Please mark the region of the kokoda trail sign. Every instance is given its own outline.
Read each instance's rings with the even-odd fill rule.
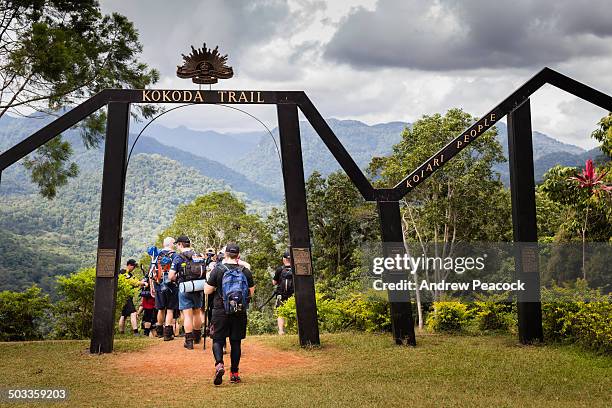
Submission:
[[[283,173],[292,260],[296,272],[294,280],[299,338],[302,346],[320,344],[316,307],[313,270],[298,116],[298,108],[309,122],[366,201],[377,202],[383,243],[399,243],[403,241],[399,201],[504,116],[508,116],[509,149],[514,240],[525,244],[514,260],[517,272],[539,296],[539,276],[532,243],[537,242],[531,123],[529,97],[544,84],[548,83],[612,112],[612,97],[550,69],[545,68],[392,188],[375,189],[335,135],[304,91],[141,89],[108,89],[96,94],[0,155],[0,172],[102,107],[107,106],[107,117],[97,258],[93,326],[90,353],[104,353],[113,351],[114,323],[118,272],[120,263],[123,207],[127,161],[130,105],[141,103],[204,104],[275,104],[277,109]],[[203,50],[192,49],[192,55],[184,56],[184,65],[177,67],[177,76],[190,79],[197,84],[210,84],[233,76],[233,70],[226,65],[227,56],[220,56],[217,49],[209,51],[204,44]],[[407,290],[399,297],[390,298],[393,338],[397,344],[416,344],[411,304]],[[542,339],[541,306],[539,302],[529,302],[518,296],[519,338],[524,343]],[[405,251],[402,245],[384,248],[385,256]]]

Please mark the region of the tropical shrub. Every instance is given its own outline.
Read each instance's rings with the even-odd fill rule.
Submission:
[[[428,315],[427,322],[427,326],[429,330],[437,332],[458,332],[464,329],[469,320],[470,314],[468,311],[467,306],[457,301],[441,301],[439,302],[434,302],[434,310]]]
[[[482,332],[508,332],[513,330],[516,326],[516,314],[513,307],[513,304],[509,303],[500,302],[493,299],[488,299],[486,300],[476,301],[473,310],[474,322],[478,330]]]
[[[343,300],[345,318],[349,321],[354,329],[371,332],[391,331],[391,325],[390,305],[388,301],[375,295],[361,294],[353,294]]]
[[[276,333],[277,329],[276,321],[269,309],[265,309],[262,311],[255,309],[250,309],[248,313],[248,323],[247,330],[250,335],[269,334]]]
[[[572,330],[574,341],[584,347],[595,351],[609,354],[612,353],[612,304],[609,300],[600,302],[580,303],[579,310],[575,313],[569,316],[570,323]]]
[[[54,312],[56,320],[54,333],[55,337],[65,339],[78,339],[89,338],[92,333],[93,311],[94,296],[96,275],[95,268],[86,268],[67,276],[61,276],[57,278],[57,291],[61,298],[54,306]],[[126,279],[124,275],[120,275],[118,279],[116,317],[118,317],[127,298],[134,295],[134,281]]]
[[[50,304],[48,295],[43,294],[41,289],[34,285],[22,292],[4,291],[0,292],[0,341],[12,341],[41,339],[44,333],[42,327],[44,324],[44,320],[50,308]]]
[[[389,331],[391,326],[389,302],[374,295],[355,293],[340,299],[331,299],[317,292],[316,296],[319,326],[322,331],[329,332],[336,332],[346,330],[357,330],[371,332]],[[284,305],[276,309],[277,316],[284,317],[286,324],[286,331],[295,333],[297,329],[297,322],[295,304],[295,298],[291,297]]]
[[[584,347],[599,352],[612,353],[612,294],[603,295],[599,289],[591,289],[585,280],[579,279],[575,282],[561,287],[555,285],[551,288],[542,290],[542,302],[544,338],[548,341],[570,343],[577,343]]]
[[[565,340],[574,337],[572,324],[570,318],[568,317],[579,311],[579,306],[577,302],[571,301],[573,302],[544,302],[542,305],[542,320],[544,338],[548,341],[556,342]]]

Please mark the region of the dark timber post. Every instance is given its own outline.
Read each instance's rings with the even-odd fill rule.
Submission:
[[[391,257],[405,252],[401,222],[400,207],[398,201],[377,201],[382,237],[384,257]],[[405,343],[409,345],[416,346],[416,342],[410,297],[407,291],[400,292],[389,292],[389,298],[391,310],[392,329],[395,342],[400,345]],[[385,281],[397,281],[406,277],[398,273],[391,273],[387,277],[383,277]]]
[[[96,272],[96,282],[94,300],[93,325],[93,331],[90,349],[90,353],[107,353],[112,352],[113,346],[117,284],[121,253],[121,238],[124,194],[125,186],[129,120],[130,116],[130,104],[123,102],[109,102],[108,106],[101,199],[99,233]]]
[[[530,103],[527,99],[522,105],[508,115],[508,137],[513,229],[515,245],[515,268],[517,278],[525,283],[526,292],[518,292],[518,314],[519,340],[524,344],[543,340],[542,315],[540,297],[540,282],[538,262],[537,231],[534,174]]]
[[[282,160],[283,179],[284,183],[291,250],[291,260],[294,272],[294,284],[299,337],[301,346],[320,345],[312,261],[304,176],[297,105],[291,104],[278,104],[277,109]]]

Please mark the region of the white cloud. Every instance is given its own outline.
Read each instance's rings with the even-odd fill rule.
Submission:
[[[327,46],[326,54],[329,58],[361,67],[376,67],[385,66],[444,71],[463,69],[522,67],[533,67],[566,61],[576,57],[601,55],[612,51],[612,27],[609,23],[612,12],[606,0],[590,1],[588,7],[574,0],[514,0],[511,5],[488,0],[458,1],[380,0],[374,10],[358,9],[349,14],[340,26]]]
[[[219,44],[222,52],[229,54],[236,76],[212,88],[288,90],[305,90],[324,117],[350,118],[372,123],[397,120],[412,121],[424,115],[460,106],[475,116],[484,114],[533,75],[547,63],[553,68],[608,93],[612,93],[612,45],[608,44],[612,26],[604,24],[610,13],[597,2],[588,8],[575,6],[573,2],[531,2],[517,0],[513,6],[501,9],[492,2],[407,1],[365,0],[359,2],[302,0],[241,2],[216,0],[181,2],[181,7],[162,1],[131,1],[110,0],[101,2],[105,11],[114,10],[126,14],[141,32],[145,60],[162,71],[159,88],[194,88],[190,82],[176,78],[174,72],[183,52],[205,40],[208,46]],[[588,137],[603,112],[560,91],[544,89],[534,95],[532,105],[533,128],[570,143],[591,147],[595,144]],[[226,108],[205,106],[178,110],[163,117],[160,122],[166,125],[219,130],[257,130],[261,126],[248,116]],[[354,50],[362,47],[363,60],[328,58],[333,47],[337,47],[342,36],[344,46]],[[276,126],[275,107],[243,106],[272,127]],[[538,27],[511,24],[527,12],[544,16]],[[443,68],[457,52],[448,47],[458,40],[472,63],[458,61]],[[393,30],[420,30],[408,45],[403,37],[392,37]],[[384,63],[386,53],[396,59],[399,52],[402,64]],[[555,33],[560,35],[560,45],[549,47]],[[507,41],[496,56],[494,45]],[[433,70],[427,67],[427,61],[436,66]],[[378,42],[363,43],[368,37]],[[345,36],[350,25],[352,37]],[[551,32],[543,36],[547,24]],[[445,51],[444,59],[436,59]]]

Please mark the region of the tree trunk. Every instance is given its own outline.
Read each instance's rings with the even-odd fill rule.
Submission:
[[[583,278],[586,282],[587,277],[586,276],[586,235],[588,222],[589,208],[587,205],[586,212],[584,222],[582,230],[582,266]]]
[[[422,330],[424,326],[423,318],[423,314],[419,288],[418,275],[417,271],[414,271],[413,275],[413,279],[415,284],[415,298],[417,309],[418,327]],[[403,241],[406,253],[410,256],[410,251],[406,241],[407,229],[408,223],[404,216],[402,216],[402,229]],[[416,234],[422,249],[424,244],[422,239],[420,235],[415,221],[412,215],[410,207],[406,205],[408,214],[409,214]]]
[[[414,276],[415,288],[415,296],[417,308],[418,325],[419,329],[423,329],[424,325],[423,318],[423,314],[421,301],[420,296],[420,291],[418,285],[418,280],[417,273],[416,273],[412,276]]]

